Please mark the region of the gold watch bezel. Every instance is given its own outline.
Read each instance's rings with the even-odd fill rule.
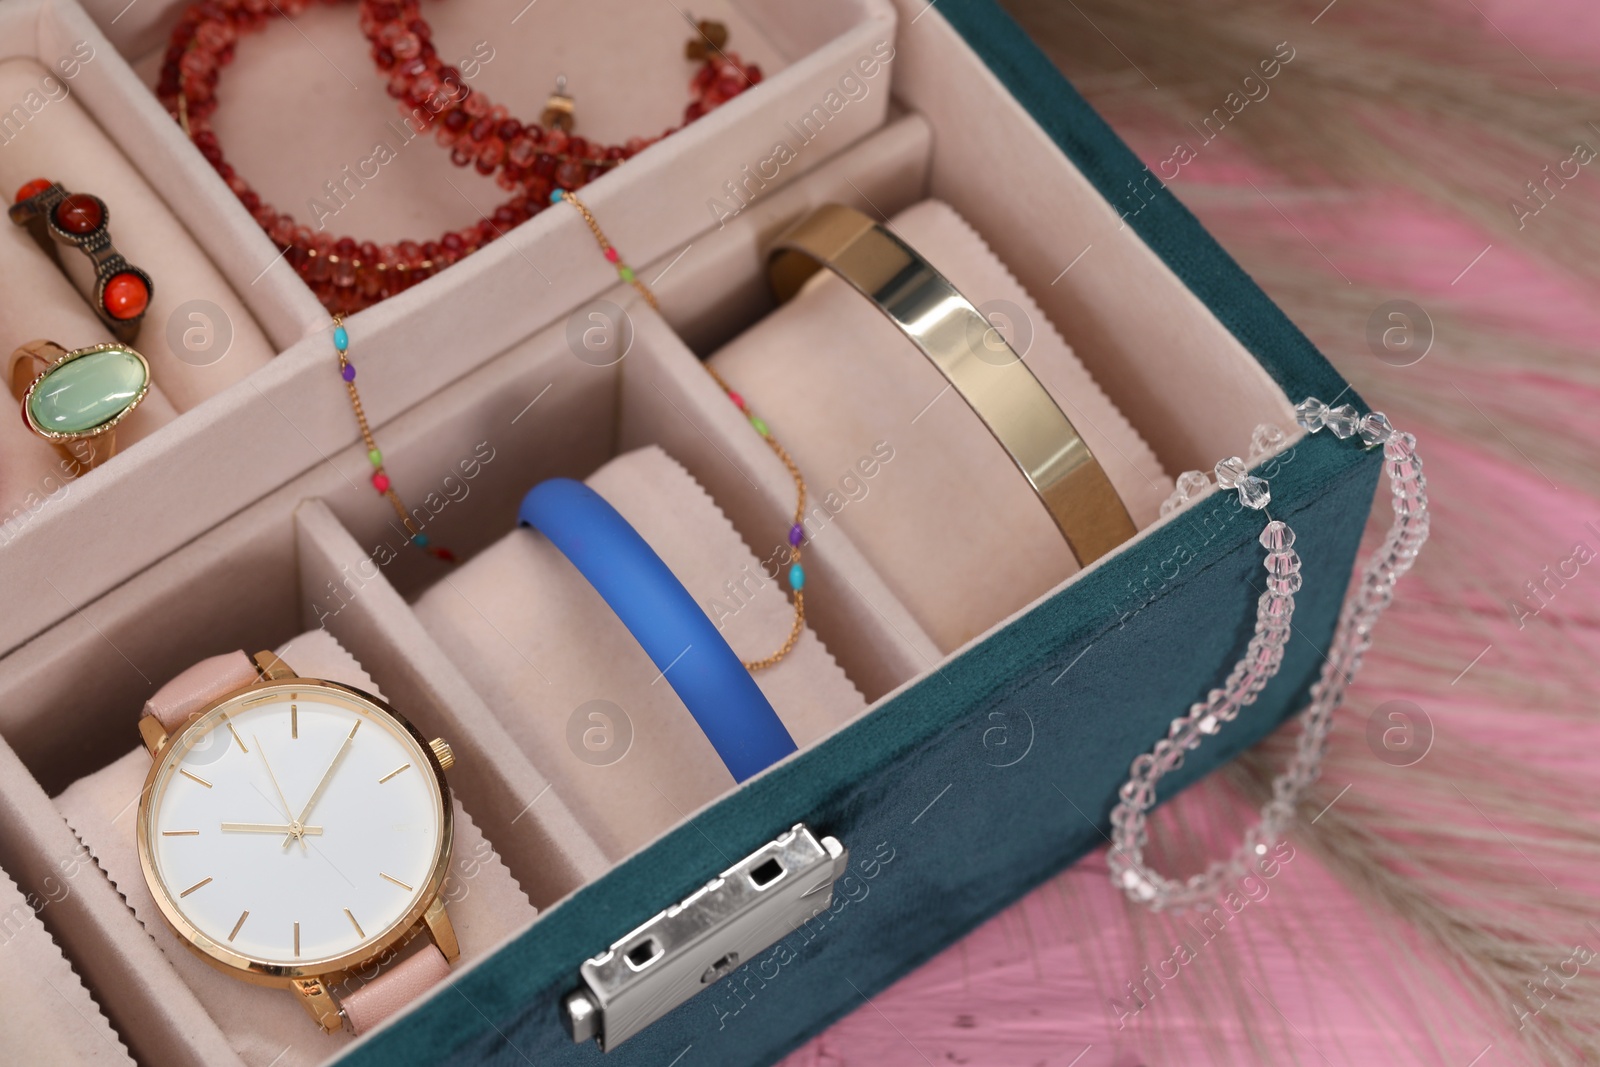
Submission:
[[[142,874],[160,913],[177,937],[205,962],[229,975],[260,985],[291,988],[297,979],[337,976],[366,965],[412,937],[439,896],[448,870],[453,841],[453,805],[445,774],[429,741],[402,715],[378,697],[357,688],[333,681],[289,675],[259,682],[227,694],[203,707],[179,730],[172,734],[155,754],[140,796],[136,818],[136,842]],[[412,907],[384,931],[364,941],[355,951],[290,966],[259,960],[236,951],[201,932],[186,919],[155,869],[151,837],[151,822],[156,781],[165,767],[188,748],[183,742],[217,710],[246,696],[258,698],[278,693],[300,693],[321,689],[366,707],[369,712],[391,719],[411,738],[425,766],[431,770],[438,787],[440,830],[429,876]]]

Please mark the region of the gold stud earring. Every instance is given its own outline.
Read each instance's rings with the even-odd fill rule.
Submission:
[[[712,20],[700,20],[695,23],[696,35],[687,41],[685,47],[685,57],[694,60],[705,60],[713,51],[720,53],[726,45],[729,38],[729,31],[725,24]]]
[[[570,132],[575,124],[574,99],[567,92],[567,80],[565,75],[557,75],[555,91],[548,97],[541,119],[541,124],[548,129],[559,129],[565,132]]]

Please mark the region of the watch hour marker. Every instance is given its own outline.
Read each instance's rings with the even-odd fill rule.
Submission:
[[[228,936],[227,940],[232,943],[250,913],[245,909],[241,914],[232,930]]]
[[[162,836],[197,836],[201,832],[197,829],[186,829],[184,830],[170,830],[162,831]]]
[[[413,890],[413,887],[386,873],[380,872],[380,877],[396,885],[409,892]]]
[[[298,739],[298,713],[296,704],[291,704],[291,735],[293,739]]]
[[[249,754],[249,750],[235,730],[230,717],[225,714],[222,717],[224,722],[227,726],[234,740],[245,754]]]
[[[347,738],[353,739],[363,720],[357,718]]]
[[[385,775],[378,780],[380,784],[385,783],[410,767],[411,763],[406,763]]]
[[[359,936],[364,938],[365,934],[361,927],[349,909],[345,907],[344,913],[349,919]]]
[[[213,881],[213,877],[207,877],[180,893],[180,898],[185,898],[199,889]]]
[[[212,783],[186,769],[180,769],[180,773],[201,785],[207,788],[212,788]]]
[[[301,955],[300,946],[300,924],[296,921],[293,925],[293,956],[297,958]]]

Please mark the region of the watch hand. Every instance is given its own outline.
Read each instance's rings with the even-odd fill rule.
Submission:
[[[277,834],[294,832],[295,828],[292,824],[277,824],[234,822],[224,822],[219,825],[223,832],[256,833],[266,833]],[[298,832],[303,835],[318,836],[324,834],[324,828],[319,826],[300,826]]]
[[[359,718],[334,755],[330,763],[295,822],[296,826],[303,825],[331,779],[342,758],[349,748],[355,734],[361,723]],[[286,837],[284,847],[289,843]]]
[[[265,750],[260,744],[258,739],[253,733],[252,740],[255,744],[274,787],[282,804],[285,816],[292,819],[292,811],[282,790],[276,779],[266,755]],[[299,839],[302,846],[302,852],[306,851],[306,844],[300,834],[299,820],[294,820],[290,825],[284,843],[285,848],[291,839]]]

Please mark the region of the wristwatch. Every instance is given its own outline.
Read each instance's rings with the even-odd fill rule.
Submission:
[[[277,654],[235,652],[200,661],[160,688],[145,706],[138,729],[154,760],[138,805],[136,834],[141,867],[158,909],[180,939],[209,964],[238,979],[290,989],[323,1030],[365,1032],[443,978],[460,951],[441,893],[452,844],[452,804],[444,773],[455,761],[444,740],[427,741],[380,698],[341,683],[298,676]]]

